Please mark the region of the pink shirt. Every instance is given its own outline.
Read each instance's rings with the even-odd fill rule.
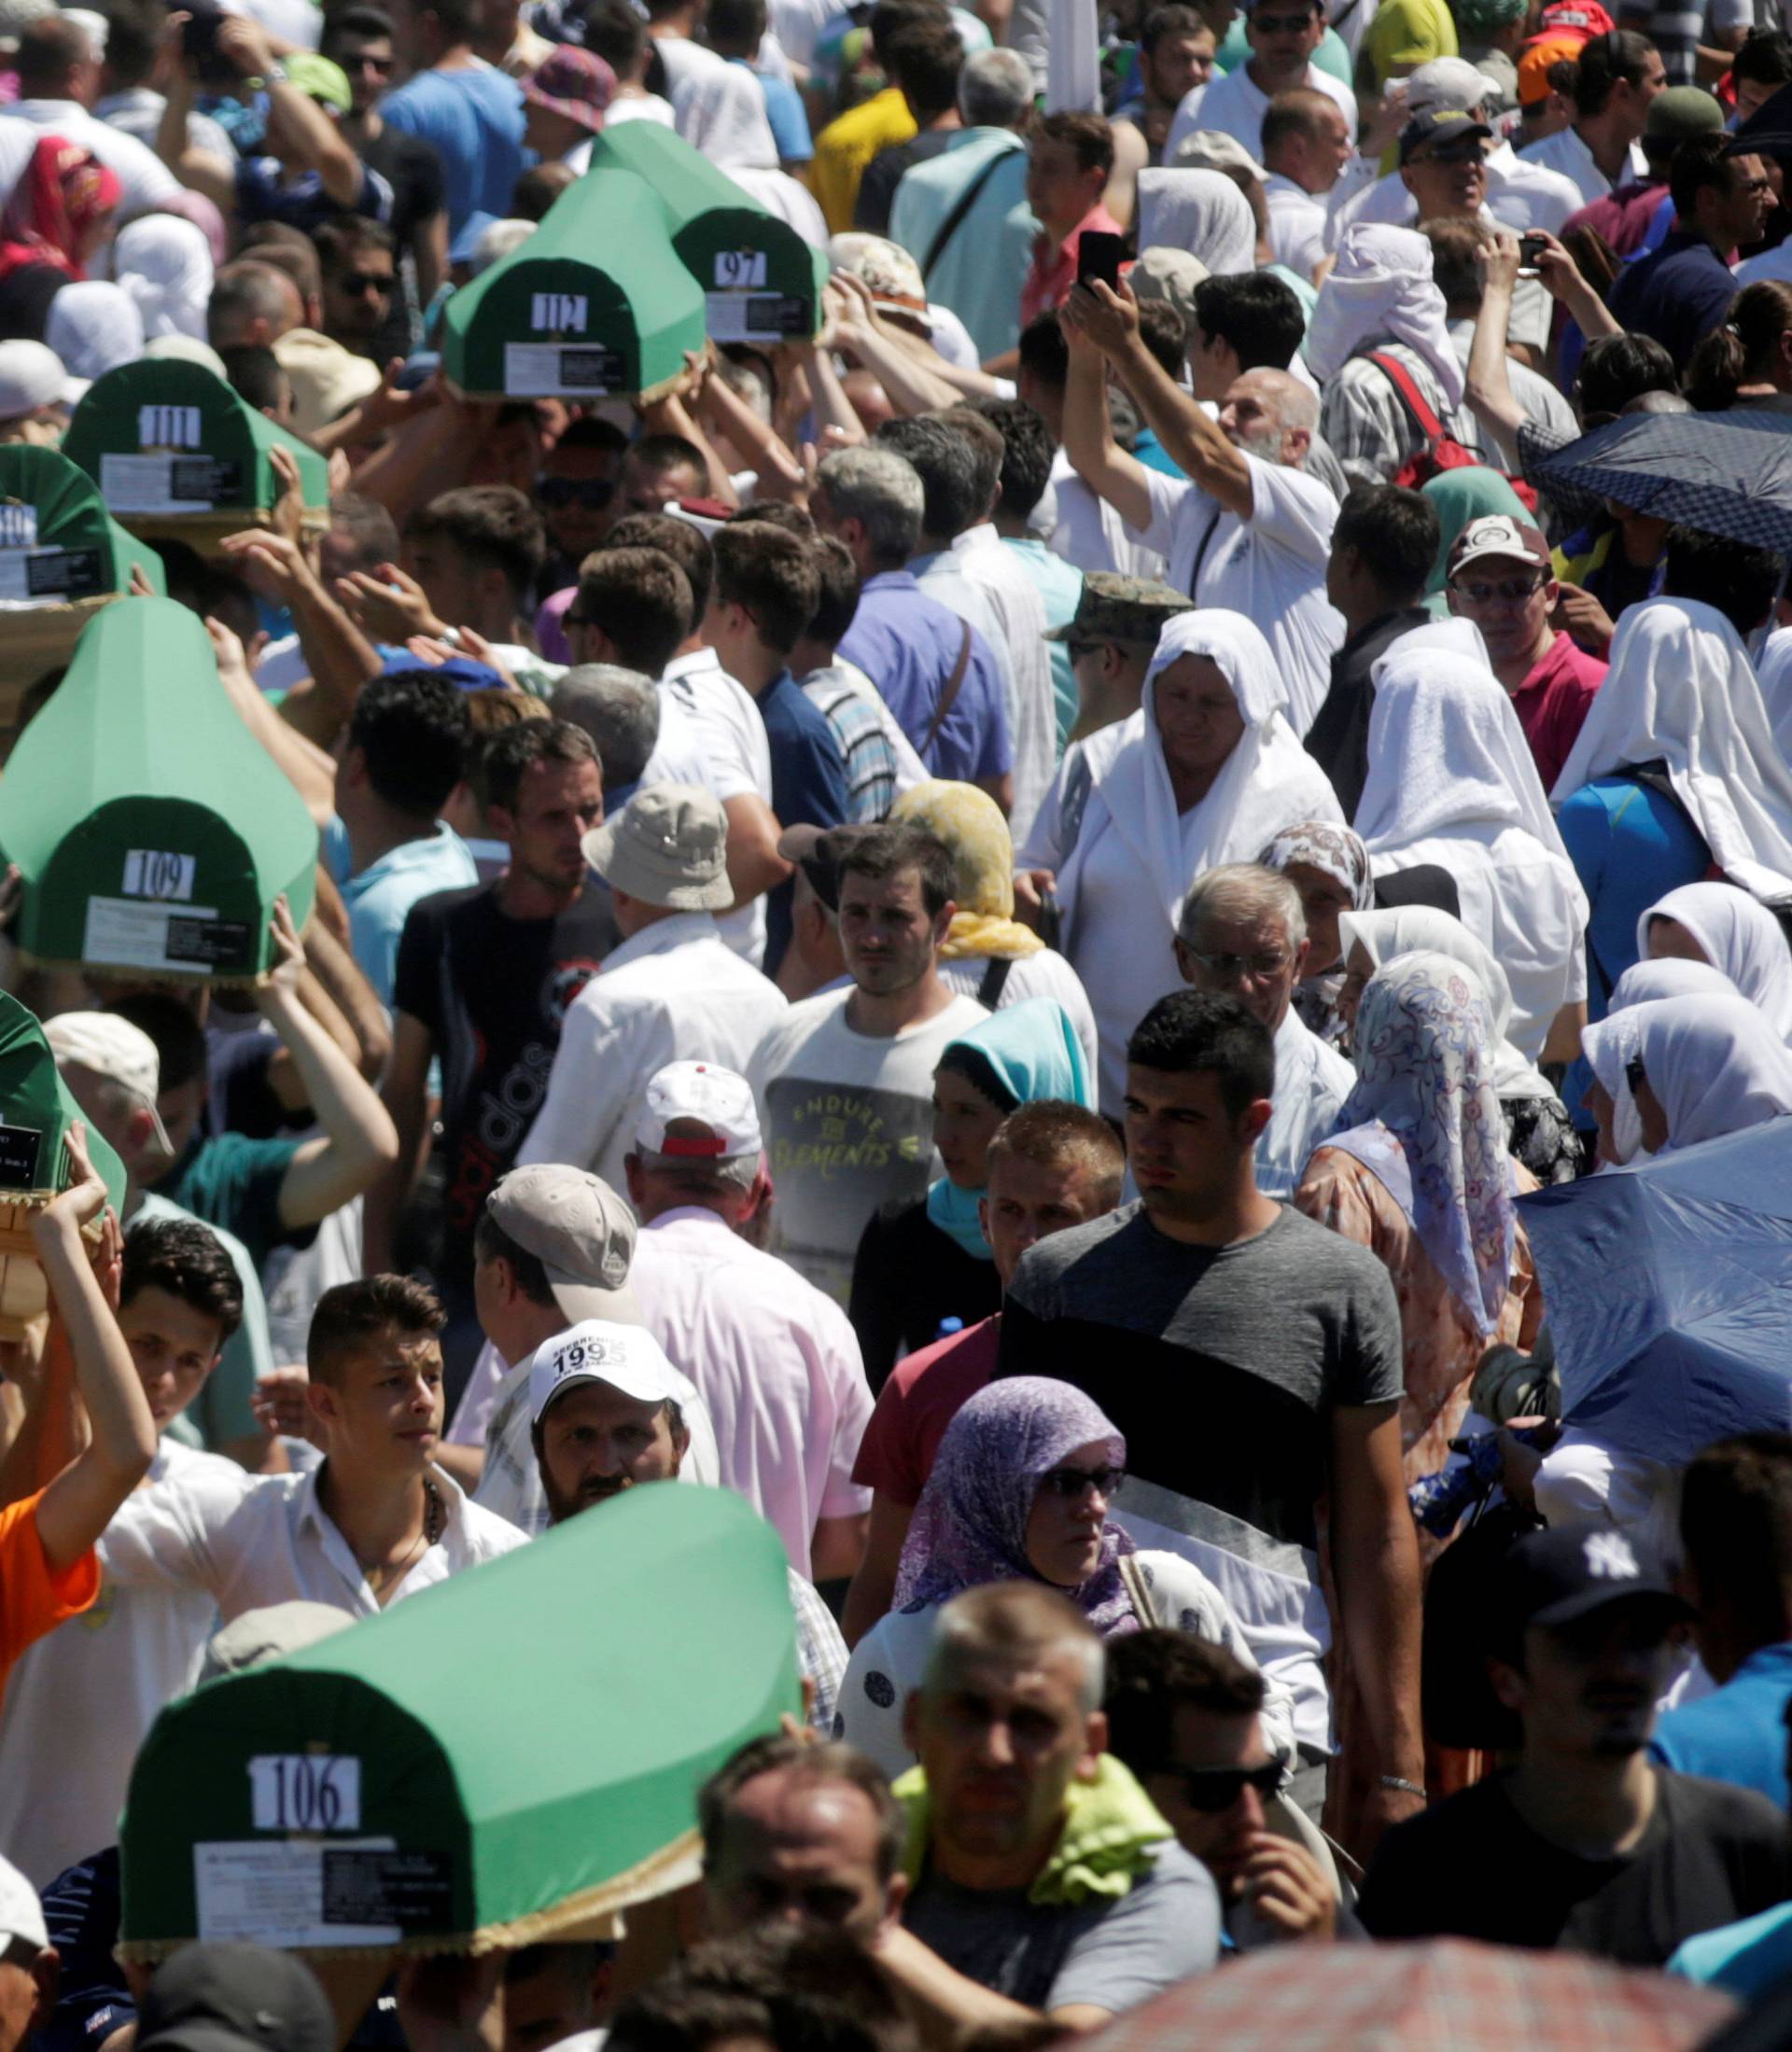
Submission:
[[[1022,286],[1019,319],[1023,328],[1041,314],[1055,311],[1069,296],[1076,281],[1079,245],[1084,231],[1121,233],[1120,224],[1099,203],[1060,244],[1054,245],[1043,231],[1036,238],[1032,261]]]
[[[680,1207],[641,1229],[628,1279],[646,1325],[670,1358],[695,1384],[713,1418],[722,1485],[746,1497],[780,1533],[792,1568],[809,1579],[813,1530],[819,1519],[860,1515],[870,1508],[870,1491],[852,1481],[853,1466],[873,1405],[857,1339],[841,1308],[783,1262],[750,1246],[706,1207]]]
[[[1546,794],[1551,791],[1579,734],[1594,697],[1609,668],[1607,662],[1580,649],[1568,635],[1561,633],[1512,698],[1512,706],[1532,750]]]
[[[881,1391],[861,1445],[854,1477],[903,1506],[916,1505],[945,1431],[960,1407],[993,1377],[999,1358],[1000,1313],[910,1355],[897,1364]]]

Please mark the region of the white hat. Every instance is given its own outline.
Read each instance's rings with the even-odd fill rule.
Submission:
[[[228,371],[222,358],[211,345],[196,338],[181,334],[167,334],[149,339],[145,345],[144,354],[147,358],[161,360],[169,359],[193,362],[210,370],[223,381],[228,382]]]
[[[0,342],[0,421],[12,421],[48,407],[74,403],[73,382],[58,356],[42,342],[20,338]]]
[[[73,1064],[111,1081],[133,1096],[152,1116],[157,1144],[171,1159],[175,1152],[156,1109],[160,1092],[159,1057],[155,1044],[142,1029],[117,1014],[89,1011],[60,1013],[45,1023],[45,1036],[60,1068]]]
[[[356,355],[332,339],[308,328],[288,329],[272,347],[292,388],[293,426],[301,435],[313,435],[371,394],[381,384],[381,368],[370,359]]]
[[[610,817],[583,838],[583,852],[592,868],[614,888],[651,905],[691,912],[725,910],[735,895],[726,870],[728,821],[721,803],[710,790],[695,786],[666,783],[637,789],[620,814]]]
[[[697,1159],[726,1159],[761,1153],[763,1143],[753,1090],[742,1076],[716,1065],[684,1060],[664,1067],[650,1080],[636,1130],[637,1144],[651,1153]],[[710,1137],[668,1136],[668,1128],[680,1121],[703,1126]]]
[[[1229,133],[1214,130],[1198,130],[1183,137],[1179,145],[1170,169],[1207,169],[1227,174],[1242,171],[1260,182],[1267,176],[1264,166]]]
[[[1435,108],[1466,112],[1478,110],[1498,96],[1499,87],[1473,64],[1457,57],[1437,58],[1417,67],[1406,79],[1407,116]]]
[[[49,1946],[49,1937],[41,1904],[36,1891],[23,1875],[5,1858],[0,1856],[0,1953],[16,1940],[21,1940],[41,1950]]]
[[[539,1423],[548,1407],[564,1390],[577,1384],[598,1382],[609,1386],[635,1402],[658,1405],[669,1401],[683,1403],[691,1387],[646,1328],[593,1319],[582,1321],[536,1349],[528,1375],[531,1421]]]

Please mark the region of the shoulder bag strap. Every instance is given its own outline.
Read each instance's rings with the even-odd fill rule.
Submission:
[[[1002,149],[995,152],[968,184],[934,235],[920,266],[924,284],[928,280],[936,263],[1001,162],[1015,152]]]
[[[1136,1555],[1122,1555],[1116,1563],[1141,1627],[1149,1629],[1162,1625],[1163,1619],[1159,1616],[1152,1591],[1138,1563]]]
[[[976,992],[976,1001],[987,1011],[994,1012],[999,1008],[1001,994],[1014,965],[1012,958],[991,958],[987,967]]]
[[[945,680],[926,734],[917,752],[925,761],[959,693],[969,665],[973,639],[971,625],[965,621],[961,626],[961,642],[954,667]]]
[[[1424,400],[1409,372],[1393,356],[1373,352],[1367,359],[1379,368],[1393,387],[1405,407],[1429,443],[1435,443],[1445,435],[1442,424]]]

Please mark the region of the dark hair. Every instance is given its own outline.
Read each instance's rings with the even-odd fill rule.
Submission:
[[[133,992],[109,1002],[104,1009],[138,1027],[155,1045],[158,1060],[158,1088],[162,1094],[207,1077],[210,1055],[204,1029],[188,1004],[165,989]]]
[[[1055,312],[1036,316],[1021,332],[1018,342],[1019,370],[1058,389],[1064,388],[1068,381],[1069,349],[1061,326]]]
[[[1305,318],[1297,297],[1286,284],[1265,272],[1252,272],[1204,279],[1196,286],[1193,300],[1195,321],[1206,336],[1222,340],[1239,356],[1240,371],[1265,368],[1286,370],[1305,334]]]
[[[140,1219],[124,1236],[119,1291],[120,1307],[128,1306],[143,1289],[160,1288],[203,1316],[217,1320],[219,1348],[238,1330],[244,1311],[244,1286],[231,1256],[215,1233],[197,1219],[176,1216]]]
[[[1155,7],[1145,17],[1140,33],[1139,47],[1144,56],[1154,55],[1160,42],[1175,37],[1194,35],[1206,30],[1207,25],[1199,12],[1192,7],[1173,4]]]
[[[484,773],[485,759],[491,744],[497,734],[526,720],[551,718],[547,705],[532,693],[498,686],[467,691],[462,694],[469,720],[469,732],[462,774],[482,817],[489,807],[489,794]]]
[[[1109,1750],[1141,1779],[1169,1766],[1174,1757],[1175,1712],[1183,1705],[1218,1716],[1252,1716],[1261,1710],[1266,1694],[1263,1677],[1222,1646],[1183,1630],[1150,1627],[1108,1641],[1104,1705],[1109,1722]]]
[[[713,554],[707,538],[690,522],[662,513],[630,513],[616,521],[606,535],[602,549],[653,548],[671,557],[683,571],[691,589],[693,622],[701,621],[706,613],[713,580]]]
[[[155,66],[164,9],[154,0],[104,0],[97,10],[107,22],[104,63],[114,87],[134,87],[143,83]]]
[[[706,39],[723,55],[754,56],[765,33],[767,22],[766,0],[708,0],[705,20]]]
[[[450,47],[470,41],[479,21],[478,0],[415,0],[418,14],[434,16],[441,35]]]
[[[708,476],[707,465],[702,450],[687,438],[674,433],[656,433],[643,436],[633,444],[629,452],[630,457],[643,473],[663,472],[680,466],[695,469],[701,490]]]
[[[1185,989],[1162,997],[1148,1012],[1127,1041],[1127,1064],[1170,1074],[1211,1071],[1216,1077],[1222,1103],[1230,1118],[1238,1118],[1253,1102],[1272,1096],[1275,1067],[1274,1041],[1267,1027],[1234,998]]]
[[[1582,46],[1575,65],[1573,94],[1577,115],[1584,119],[1603,112],[1619,80],[1636,87],[1645,75],[1648,58],[1657,53],[1657,46],[1646,36],[1634,31],[1615,30],[1590,38]]]
[[[1034,141],[1067,144],[1072,149],[1079,171],[1099,170],[1104,177],[1113,172],[1114,155],[1112,126],[1102,115],[1085,111],[1062,111],[1046,114],[1034,128]]]
[[[1435,505],[1424,493],[1388,483],[1352,487],[1338,511],[1332,538],[1333,551],[1348,546],[1357,551],[1392,606],[1417,605],[1428,583],[1440,541],[1440,521]]]
[[[958,84],[965,55],[959,35],[949,20],[921,19],[904,23],[889,40],[886,68],[903,93],[916,118],[924,126],[956,105]]]
[[[660,548],[605,548],[587,557],[581,567],[575,601],[569,610],[606,635],[614,649],[616,661],[658,680],[694,624],[690,583],[677,563]]]
[[[1674,391],[1679,387],[1673,357],[1662,344],[1651,336],[1629,332],[1599,338],[1589,343],[1583,356],[1574,396],[1584,421],[1617,416],[1630,400],[1649,390]]]
[[[765,522],[725,524],[713,538],[717,599],[722,604],[740,606],[750,615],[761,642],[780,656],[788,656],[814,616],[819,598],[819,576],[807,542]]]
[[[840,1742],[817,1744],[775,1732],[747,1741],[709,1777],[697,1793],[697,1815],[706,1871],[712,1872],[721,1862],[733,1802],[749,1782],[770,1773],[794,1769],[806,1780],[842,1783],[860,1791],[871,1804],[878,1822],[877,1873],[887,1882],[895,1873],[902,1858],[904,1830],[903,1814],[880,1769],[858,1750]]]
[[[434,1292],[410,1276],[382,1274],[335,1286],[323,1293],[315,1306],[307,1336],[306,1356],[308,1374],[313,1381],[335,1382],[344,1357],[390,1329],[411,1337],[440,1334],[447,1319]]]
[[[616,2011],[609,2031],[617,2052],[708,2052],[726,2044],[754,2043],[776,2046],[778,2052],[918,2052],[918,2037],[901,2011],[886,1977],[860,1943],[840,1930],[771,1919],[722,1939],[708,1940],[681,1954],[665,1975],[629,1997]]]
[[[912,869],[918,873],[923,908],[931,919],[953,899],[956,878],[953,857],[943,842],[920,827],[898,823],[869,827],[840,856],[837,865],[840,886],[849,873],[880,883]]]
[[[628,77],[640,61],[648,42],[645,21],[628,0],[605,0],[605,4],[591,7],[583,16],[581,46],[609,63],[620,78]]]
[[[248,344],[222,349],[218,353],[224,366],[227,384],[249,406],[259,411],[278,409],[289,390],[287,376],[272,348],[259,344]]]
[[[1786,1605],[1792,1598],[1792,1433],[1762,1431],[1726,1438],[1701,1451],[1687,1466],[1680,1488],[1680,1528],[1687,1562],[1707,1596],[1720,1591],[1753,1649],[1786,1639]]]
[[[264,263],[287,275],[305,300],[314,300],[321,290],[321,261],[309,235],[288,223],[268,220],[255,223],[242,233],[238,244],[239,257]]]
[[[499,568],[518,604],[533,586],[546,555],[546,537],[540,518],[525,496],[511,485],[464,486],[440,495],[408,515],[402,529],[404,540],[441,537],[479,566]]]
[[[496,734],[488,744],[482,762],[488,804],[515,814],[525,770],[540,762],[575,763],[598,761],[595,745],[584,730],[568,721],[549,719],[524,720]]]
[[[1003,442],[998,510],[1004,518],[1025,522],[1032,513],[1047,489],[1057,451],[1048,427],[1037,410],[1024,401],[984,398],[972,402],[975,412],[994,427]]]
[[[348,35],[368,41],[393,38],[394,27],[390,14],[384,7],[364,4],[357,4],[333,10],[323,19],[319,42],[320,52],[329,55],[332,45]]]
[[[398,528],[387,507],[371,498],[351,491],[332,496],[329,502],[330,530],[347,535],[355,545],[356,560],[349,567],[370,569],[395,557],[399,547]]]
[[[520,174],[513,188],[509,211],[511,218],[540,222],[553,204],[575,180],[577,174],[571,166],[562,161],[549,161],[533,166]]]
[[[890,420],[876,430],[873,442],[907,460],[921,481],[924,495],[923,533],[949,540],[985,517],[993,485],[980,494],[985,467],[980,453],[961,427],[937,414]]]
[[[1674,211],[1682,223],[1690,224],[1694,217],[1698,193],[1713,188],[1725,195],[1730,190],[1734,173],[1729,153],[1732,137],[1726,132],[1690,136],[1676,147],[1668,172],[1669,191]]]
[[[473,1231],[473,1249],[475,1263],[488,1263],[501,1259],[511,1263],[518,1290],[532,1303],[546,1307],[554,1306],[555,1301],[542,1259],[519,1245],[498,1225],[487,1207],[482,1207]]]
[[[1167,300],[1146,300],[1138,305],[1141,339],[1147,351],[1173,382],[1181,381],[1185,366],[1187,352],[1187,327],[1183,314]]]
[[[1664,545],[1663,596],[1704,602],[1723,613],[1744,639],[1767,618],[1786,579],[1786,560],[1782,554],[1683,526],[1670,528]]]
[[[90,59],[93,48],[86,29],[57,12],[27,23],[20,35],[13,67],[18,76],[21,99],[63,97],[51,89],[63,84],[72,67]]]
[[[1777,86],[1792,83],[1792,36],[1781,29],[1750,28],[1742,46],[1732,55],[1730,71],[1733,80]]]
[[[1319,119],[1324,108],[1337,104],[1316,89],[1296,86],[1275,95],[1262,119],[1260,157],[1266,161],[1288,141],[1317,139]]]
[[[849,551],[837,537],[818,536],[809,543],[819,579],[818,606],[806,630],[806,636],[832,649],[845,637],[856,615],[861,588],[857,565]]]
[[[1730,305],[1728,322],[1706,334],[1694,348],[1686,375],[1685,395],[1695,412],[1725,411],[1733,405],[1742,384],[1766,381],[1784,337],[1792,326],[1792,286],[1781,280],[1760,280],[1742,289]]]
[[[1119,1203],[1127,1165],[1124,1146],[1111,1124],[1097,1113],[1067,1100],[1041,1099],[1020,1106],[1005,1118],[988,1144],[987,1161],[991,1176],[999,1160],[1011,1158],[1028,1161],[1041,1166],[1056,1166],[1069,1159],[1082,1161],[1100,1179],[1105,1210]]]
[[[463,775],[471,723],[465,694],[435,669],[421,665],[373,677],[358,694],[349,723],[348,745],[363,751],[370,785],[377,797],[418,822],[433,821]]]
[[[879,67],[888,72],[890,68],[890,47],[895,38],[916,23],[950,21],[950,15],[940,0],[880,0],[872,11],[869,25],[870,41]]]
[[[224,265],[216,272],[206,309],[207,335],[214,347],[231,346],[240,327],[259,318],[276,322],[289,311],[288,288],[297,291],[294,282],[279,266],[259,258],[239,259]]]
[[[612,421],[598,416],[585,416],[570,421],[542,459],[549,462],[560,450],[595,449],[607,454],[621,454],[627,451],[629,444],[627,434]]]
[[[312,233],[323,276],[328,277],[347,270],[363,253],[373,251],[397,257],[397,242],[389,227],[363,216],[342,215],[324,222]]]
[[[1476,262],[1478,250],[1494,243],[1493,230],[1479,219],[1443,217],[1421,223],[1421,230],[1432,248],[1434,281],[1443,295],[1447,308],[1479,306],[1485,288]]]

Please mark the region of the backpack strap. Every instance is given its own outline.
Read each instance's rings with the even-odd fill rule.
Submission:
[[[1442,423],[1425,401],[1409,371],[1393,356],[1380,353],[1372,353],[1367,357],[1385,376],[1429,445],[1445,438]]]

